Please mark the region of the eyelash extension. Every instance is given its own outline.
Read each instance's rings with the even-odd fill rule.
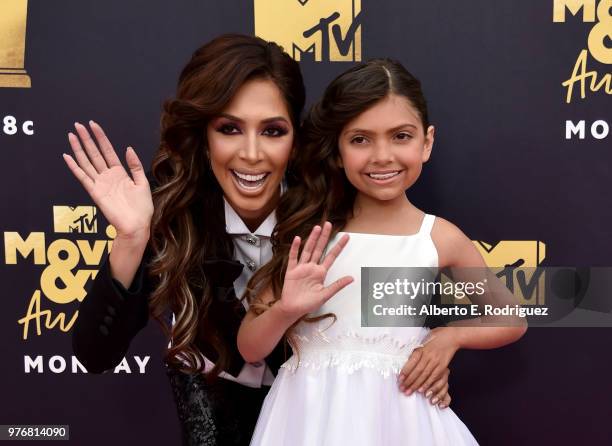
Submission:
[[[264,135],[272,137],[280,137],[286,135],[288,132],[288,130],[282,127],[266,127],[262,132]],[[239,134],[240,130],[237,126],[230,124],[224,124],[215,129],[219,132],[228,135]],[[266,135],[267,132],[273,132],[277,134]],[[234,131],[238,129],[238,132]]]
[[[279,127],[281,126],[277,127],[269,127],[263,130],[265,131],[261,132],[264,133],[268,131],[274,131],[277,133],[274,135],[270,135],[268,136],[274,137],[278,137],[286,135],[288,132],[288,130],[283,127]]]

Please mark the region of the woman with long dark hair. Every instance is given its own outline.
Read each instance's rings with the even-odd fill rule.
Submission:
[[[64,154],[66,163],[117,232],[109,258],[102,266],[86,299],[82,302],[73,334],[74,353],[90,372],[102,372],[119,364],[135,334],[146,325],[149,313],[160,322],[171,341],[165,357],[187,445],[248,444],[262,402],[283,354],[282,348],[261,362],[246,365],[236,349],[235,336],[245,309],[239,297],[252,273],[271,258],[269,236],[276,222],[274,210],[282,192],[284,174],[295,145],[305,93],[299,65],[276,44],[256,37],[224,34],[198,49],[180,75],[176,97],[165,103],[161,123],[161,142],[152,164],[152,175],[147,175],[133,148],[127,148],[126,159],[132,177],[126,172],[100,125],[90,122],[95,142],[85,126],[76,123],[76,134],[68,134],[76,159]]]

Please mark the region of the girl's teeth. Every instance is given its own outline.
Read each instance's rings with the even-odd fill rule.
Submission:
[[[369,176],[374,179],[381,180],[383,180],[391,178],[399,174],[399,172],[395,171],[397,172],[392,172],[384,174],[378,174],[370,173]]]

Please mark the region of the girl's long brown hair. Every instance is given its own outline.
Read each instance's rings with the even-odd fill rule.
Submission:
[[[339,163],[340,157],[338,145],[339,137],[346,124],[391,93],[406,97],[419,113],[424,129],[428,128],[428,113],[420,82],[398,62],[390,59],[375,59],[351,68],[332,81],[325,91],[321,100],[312,106],[303,124],[301,143],[293,164],[294,177],[287,192],[282,196],[277,209],[278,224],[272,236],[274,255],[271,261],[255,273],[248,285],[247,297],[255,313],[262,313],[280,298],[290,248],[293,238],[297,235],[306,240],[313,227],[327,220],[333,224],[332,236],[341,231],[352,216],[356,190],[348,180]],[[269,303],[265,304],[259,300],[260,292],[270,287],[275,298]],[[335,315],[327,314],[314,318],[299,319],[311,322]]]
[[[278,86],[285,100],[295,128],[297,131],[305,97],[304,87],[299,65],[276,44],[251,36],[228,34],[215,39],[198,49],[180,74],[176,97],[165,102],[161,122],[161,142],[152,164],[152,172],[158,187],[153,191],[154,211],[151,230],[151,245],[153,256],[148,272],[157,280],[157,285],[150,298],[150,311],[173,342],[166,352],[166,362],[180,369],[191,371],[204,371],[204,364],[195,342],[197,338],[214,348],[218,355],[214,368],[208,372],[209,377],[214,377],[228,365],[228,351],[219,334],[223,321],[208,315],[211,298],[211,288],[204,274],[203,263],[205,259],[214,258],[232,259],[233,255],[233,243],[225,228],[223,192],[212,171],[207,156],[206,126],[209,120],[219,115],[246,81],[256,78],[270,79]],[[174,313],[175,323],[172,327],[165,317],[169,309]]]

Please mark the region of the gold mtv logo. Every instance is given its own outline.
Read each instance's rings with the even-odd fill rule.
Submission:
[[[78,206],[74,207],[70,206],[53,206],[54,232],[59,233],[97,233],[97,227],[96,206]]]
[[[300,61],[304,56],[316,61],[361,61],[361,29],[360,24],[361,0],[339,0],[335,1],[323,0],[254,0],[255,30],[256,35],[266,40],[275,42],[283,47],[294,59]]]
[[[0,0],[0,87],[31,88],[31,81],[24,68],[26,27],[27,15],[27,0]]]
[[[512,291],[522,305],[543,305],[545,300],[545,277],[543,271],[535,269],[544,261],[546,253],[546,247],[544,243],[539,241],[501,241],[494,245],[479,241],[475,241],[475,246],[483,257],[487,265],[503,282],[512,287]]]

